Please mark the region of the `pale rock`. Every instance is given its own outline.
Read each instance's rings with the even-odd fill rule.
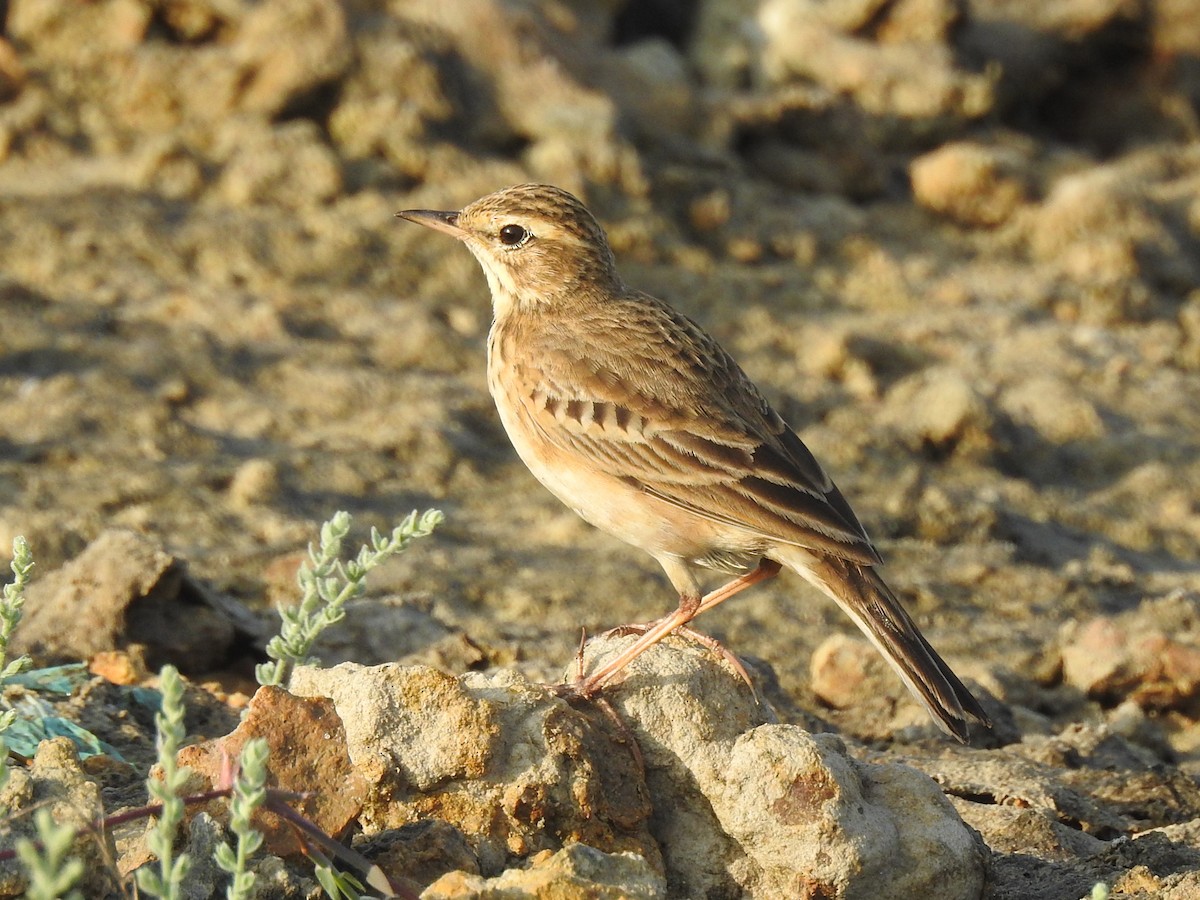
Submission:
[[[529,867],[510,869],[493,878],[456,872],[445,875],[422,892],[420,900],[655,900],[666,895],[666,883],[662,875],[649,866],[646,860],[633,853],[604,853],[581,843],[573,843],[556,852],[544,851],[531,858]]]
[[[580,841],[606,853],[635,852],[657,869],[662,865],[658,849],[647,829],[649,802],[634,753],[606,732],[603,716],[581,713],[513,673],[469,674],[459,679],[427,667],[390,665],[365,667],[347,663],[328,670],[301,667],[294,672],[290,688],[301,695],[331,697],[346,728],[349,755],[370,786],[359,822],[368,835],[436,816],[463,831],[479,859],[482,875],[492,878],[517,860]]]
[[[902,379],[891,388],[885,398],[881,418],[907,440],[909,444],[918,447],[927,444],[940,448],[957,448],[965,450],[983,450],[992,446],[990,432],[992,421],[988,406],[980,391],[957,369],[949,367],[938,367],[924,370]]]
[[[208,591],[188,578],[185,565],[148,538],[130,530],[110,529],[100,534],[79,556],[29,585],[24,621],[14,636],[12,649],[53,659],[88,658],[99,652],[144,645],[150,666],[155,669],[168,659],[184,670],[212,668],[221,662],[242,623],[234,620],[247,612],[237,604]],[[178,628],[179,617],[187,617],[188,629]]]
[[[12,848],[19,838],[37,839],[32,812],[39,808],[49,809],[56,825],[73,828],[79,835],[73,846],[72,855],[84,862],[84,875],[76,886],[87,897],[104,897],[117,890],[116,875],[110,864],[116,853],[111,831],[91,832],[91,826],[105,814],[100,784],[88,777],[81,768],[73,743],[65,736],[41,742],[28,769],[17,767],[10,770],[7,782],[0,790],[0,806],[4,811],[4,822],[0,832],[0,846]],[[0,862],[0,898],[24,897],[27,883],[24,867],[15,860]]]
[[[1020,161],[1012,154],[993,147],[967,141],[951,142],[915,159],[909,167],[914,197],[919,205],[964,225],[991,227],[1006,222],[1027,199],[1030,190],[1022,176]]]
[[[836,735],[811,735],[797,726],[772,724],[747,687],[705,648],[674,641],[635,660],[626,679],[608,695],[636,737],[646,761],[646,778],[654,807],[652,828],[663,848],[669,881],[681,897],[739,893],[754,897],[872,898],[880,896],[923,896],[935,891],[940,898],[979,898],[983,886],[986,852],[932,781],[906,766],[871,766],[854,760]],[[589,645],[592,666],[626,645],[628,639],[610,639]]]

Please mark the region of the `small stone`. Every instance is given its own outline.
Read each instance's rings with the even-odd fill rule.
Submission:
[[[367,784],[354,769],[347,751],[344,728],[330,700],[298,698],[279,688],[267,686],[258,690],[237,729],[227,736],[180,750],[179,764],[187,766],[215,787],[227,759],[236,759],[249,738],[264,738],[269,747],[269,785],[284,790],[308,794],[304,799],[293,801],[291,805],[324,832],[336,839],[356,819],[367,792]],[[268,851],[281,856],[301,854],[304,848],[292,825],[266,810],[256,813],[255,824],[265,834]],[[227,818],[227,806],[214,803],[212,813],[219,819]]]
[[[732,259],[742,264],[751,264],[761,261],[764,253],[764,247],[760,242],[751,237],[743,236],[734,236],[726,243],[726,251]]]
[[[707,193],[691,202],[688,209],[689,219],[693,227],[702,232],[714,231],[725,225],[729,220],[732,214],[732,202],[728,189],[717,189]]]
[[[1026,200],[1028,191],[1011,160],[994,148],[968,142],[953,142],[918,158],[911,163],[910,174],[914,197],[921,206],[967,226],[996,226],[1009,219]]]
[[[167,660],[188,671],[217,667],[235,638],[235,625],[220,604],[209,604],[210,595],[187,578],[184,565],[155,542],[133,531],[114,529],[103,532],[74,560],[30,585],[24,620],[14,636],[13,649],[53,660],[89,658],[100,652],[144,645],[148,665],[155,669]]]
[[[102,651],[94,655],[89,663],[89,672],[114,684],[125,686],[140,684],[149,678],[149,673],[141,647],[134,647],[127,651]]]
[[[1128,688],[1130,675],[1126,671],[1128,634],[1111,617],[1098,617],[1082,625],[1070,623],[1065,630],[1062,651],[1063,673],[1067,683],[1079,688],[1089,695],[1118,693]]]
[[[277,494],[279,489],[278,468],[274,461],[267,459],[250,459],[240,465],[235,472],[228,488],[228,493],[231,504],[242,509],[269,504]]]
[[[666,881],[644,858],[632,853],[604,853],[582,843],[572,843],[557,852],[545,851],[531,858],[529,868],[510,869],[491,879],[460,872],[449,873],[421,893],[422,900],[656,900],[666,895]]]
[[[403,879],[418,892],[451,871],[461,876],[479,875],[479,861],[466,835],[458,828],[442,819],[425,818],[407,825],[355,842],[355,850],[365,855],[383,870],[393,882]]]
[[[19,55],[10,42],[0,38],[0,103],[7,103],[19,94],[26,80],[26,74]]]
[[[335,0],[268,0],[250,5],[231,46],[231,61],[240,75],[237,95],[240,108],[274,117],[279,115],[292,103],[337,80],[351,64],[353,57],[344,8]]]
[[[110,863],[116,856],[112,833],[104,828],[93,831],[93,824],[105,815],[100,785],[86,775],[81,767],[74,744],[65,736],[42,741],[27,769],[19,767],[10,769],[7,782],[0,791],[0,801],[5,811],[4,847],[12,847],[18,838],[37,839],[32,812],[39,807],[49,809],[57,826],[74,829],[79,836],[69,854],[85,863],[82,881],[74,886],[86,897],[108,897],[119,893],[116,874]],[[16,860],[0,862],[0,897],[24,897],[27,878],[23,866]]]
[[[1196,603],[1185,598],[1168,597],[1161,600],[1152,601],[1118,617],[1101,616],[1084,623],[1068,623],[1060,637],[1064,680],[1092,697],[1112,701],[1128,698],[1144,709],[1162,710],[1188,708],[1200,695],[1200,634],[1185,624],[1195,621],[1188,612]],[[1172,621],[1184,623],[1184,628],[1171,628]]]
[[[882,418],[917,447],[926,444],[941,448],[954,447],[977,450],[988,449],[992,443],[990,435],[991,417],[986,403],[979,391],[959,371],[949,368],[933,368],[900,380],[887,394]]]
[[[1000,395],[1000,406],[1017,423],[1033,427],[1047,442],[1060,445],[1076,441],[1094,440],[1104,435],[1107,430],[1095,406],[1083,394],[1079,385],[1073,384],[1060,377],[1051,375],[1033,375],[1007,388]]]
[[[841,634],[835,634],[824,640],[813,653],[811,661],[811,688],[821,701],[837,709],[847,708],[862,700],[865,686],[872,680],[879,657],[877,652],[868,644]]]
[[[324,202],[338,194],[342,188],[342,175],[339,160],[311,122],[304,121],[275,126],[249,127],[245,122],[224,131],[221,152],[228,152],[227,162],[216,187],[222,198],[232,206],[268,202],[291,208]]]
[[[837,6],[808,0],[768,0],[760,5],[755,16],[762,43],[757,57],[762,79],[771,84],[810,80],[835,93],[848,96],[867,113],[917,120],[946,119],[961,123],[981,117],[991,109],[994,101],[991,76],[975,74],[956,67],[949,44],[912,39],[879,45],[843,28],[836,19],[827,18],[826,10]]]
[[[693,130],[700,108],[686,62],[673,44],[664,38],[646,38],[622,48],[610,68],[605,87],[619,102],[622,113],[632,121],[640,133],[659,138],[670,134],[686,134]]]

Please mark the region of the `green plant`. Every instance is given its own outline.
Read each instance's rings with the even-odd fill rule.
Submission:
[[[56,824],[50,810],[43,807],[33,815],[38,838],[37,843],[25,837],[17,841],[16,851],[29,877],[25,895],[30,900],[74,900],[81,897],[80,893],[71,889],[84,873],[84,864],[80,859],[69,856],[76,834],[73,828]]]
[[[161,804],[157,824],[146,840],[148,847],[158,858],[157,870],[146,865],[137,870],[136,879],[140,890],[167,900],[179,900],[184,879],[190,866],[190,860],[186,854],[175,856],[173,848],[176,832],[184,814],[184,800],[179,796],[188,776],[188,769],[179,767],[176,756],[186,732],[184,726],[183,684],[177,670],[171,666],[165,666],[160,674],[161,708],[155,717],[158,753],[157,760],[162,772],[161,779],[151,777],[147,779],[148,792]]]
[[[309,851],[314,860],[314,874],[318,882],[330,900],[362,900],[364,888],[362,882],[350,873],[337,870],[330,860],[322,854]]]
[[[0,668],[0,684],[26,670],[31,664],[29,657],[24,655],[14,660],[7,661],[7,650],[13,633],[22,618],[25,599],[24,595],[34,563],[29,546],[24,537],[18,536],[13,541],[11,569],[14,576],[13,581],[5,586],[0,597]],[[0,716],[0,736],[10,726],[16,715],[15,710],[6,710]]]
[[[227,892],[227,900],[251,900],[255,892],[255,874],[247,869],[250,858],[262,844],[263,836],[252,824],[253,812],[262,805],[266,798],[267,759],[269,754],[267,740],[256,738],[248,741],[243,748],[239,758],[239,771],[233,785],[230,800],[230,828],[236,838],[236,850],[225,843],[217,848],[215,859],[219,867],[231,875],[231,882]]]
[[[415,539],[429,535],[444,518],[439,510],[427,510],[419,516],[414,510],[387,537],[372,528],[370,546],[363,546],[355,559],[344,563],[340,559],[343,542],[350,529],[351,517],[347,512],[338,512],[322,526],[319,547],[309,546],[309,561],[300,567],[297,577],[302,597],[297,605],[279,610],[282,621],[280,633],[267,644],[266,653],[273,661],[256,666],[256,677],[260,685],[280,685],[285,683],[294,665],[313,662],[309,654],[321,632],[345,618],[345,603],[364,592],[366,574],[387,559],[403,551]]]
[[[24,594],[34,563],[29,545],[23,536],[16,536],[13,542],[11,569],[14,577],[12,582],[4,586],[0,599],[0,686],[29,667],[31,662],[28,656],[23,655],[14,660],[7,661],[7,652],[11,637],[22,617],[25,598]],[[0,713],[0,789],[7,783],[9,775],[7,764],[9,746],[3,737],[12,726],[17,716],[16,710],[9,708]]]
[[[237,847],[220,846],[216,863],[233,877],[226,895],[233,900],[249,900],[254,896],[255,878],[247,864],[264,840],[252,823],[253,810],[261,804],[296,827],[314,858],[318,880],[332,898],[362,897],[363,883],[351,873],[334,869],[330,856],[359,872],[368,886],[382,894],[413,900],[417,896],[403,887],[392,887],[383,871],[352,849],[341,845],[288,805],[296,795],[266,787],[267,742],[253,739],[242,750],[236,780],[231,773],[212,791],[181,797],[189,773],[177,763],[177,753],[185,737],[182,681],[175,667],[165,666],[160,677],[161,706],[155,717],[160,778],[147,778],[148,793],[156,803],[96,820],[94,828],[106,831],[126,822],[156,815],[158,821],[147,837],[147,846],[158,858],[157,866],[145,865],[135,872],[137,887],[144,894],[171,900],[181,897],[190,862],[186,853],[175,853],[175,840],[187,803],[204,803],[223,796],[231,799],[231,827]],[[370,546],[362,546],[356,558],[343,564],[338,557],[352,520],[346,512],[337,513],[322,527],[319,549],[309,548],[311,562],[298,575],[303,597],[296,607],[283,611],[281,633],[267,645],[272,662],[260,667],[259,680],[261,684],[282,684],[295,663],[309,661],[310,648],[323,630],[345,617],[345,603],[363,592],[367,573],[388,558],[404,550],[412,540],[428,535],[443,519],[439,510],[410,514],[387,537],[372,529]],[[29,874],[28,896],[37,900],[80,896],[71,890],[85,870],[81,861],[68,855],[76,832],[55,825],[47,810],[37,813],[38,841],[21,840],[15,848],[0,850],[0,861],[20,856]],[[31,664],[27,656],[5,663],[8,642],[21,617],[25,588],[34,563],[24,538],[15,539],[12,566],[15,578],[0,598],[0,683],[18,676]],[[63,692],[73,670],[58,668],[40,671],[31,688]],[[77,744],[103,753],[112,750],[87,733],[89,742],[70,732]],[[15,710],[0,713],[0,734],[18,718]],[[0,764],[0,786],[8,770]],[[8,755],[0,736],[0,751]]]

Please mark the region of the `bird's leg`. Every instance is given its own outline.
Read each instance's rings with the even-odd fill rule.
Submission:
[[[699,614],[714,607],[752,585],[775,576],[782,567],[777,561],[763,558],[756,568],[702,597],[690,592],[682,593],[677,611],[645,626],[625,626],[614,631],[626,630],[641,633],[641,637],[627,649],[590,676],[578,680],[573,686],[574,690],[585,697],[595,694],[618,673],[641,654],[673,632],[681,629]],[[743,679],[750,685],[748,676],[740,661],[714,639],[699,634],[689,629],[683,629],[693,638],[715,650],[728,660]]]
[[[753,691],[753,685],[744,666],[736,656],[713,637],[686,626],[678,626],[673,633],[682,636],[720,655]],[[655,623],[628,624],[612,628],[603,633],[601,637],[616,636],[643,635],[653,627]],[[580,657],[577,652],[577,672],[582,672]]]
[[[677,609],[671,614],[649,625],[641,637],[615,658],[611,660],[594,673],[571,686],[575,692],[584,697],[592,696],[597,692],[619,672],[644,652],[662,640],[677,628],[691,621],[698,613],[702,604],[702,599],[697,593],[681,595]]]
[[[702,598],[700,608],[696,611],[698,615],[711,609],[745,589],[759,582],[774,577],[781,569],[781,564],[771,559],[763,558],[755,569],[714,590]]]

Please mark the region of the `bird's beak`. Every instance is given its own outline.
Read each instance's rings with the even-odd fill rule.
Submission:
[[[396,216],[461,239],[466,238],[467,232],[458,225],[458,212],[414,209],[397,212]]]

